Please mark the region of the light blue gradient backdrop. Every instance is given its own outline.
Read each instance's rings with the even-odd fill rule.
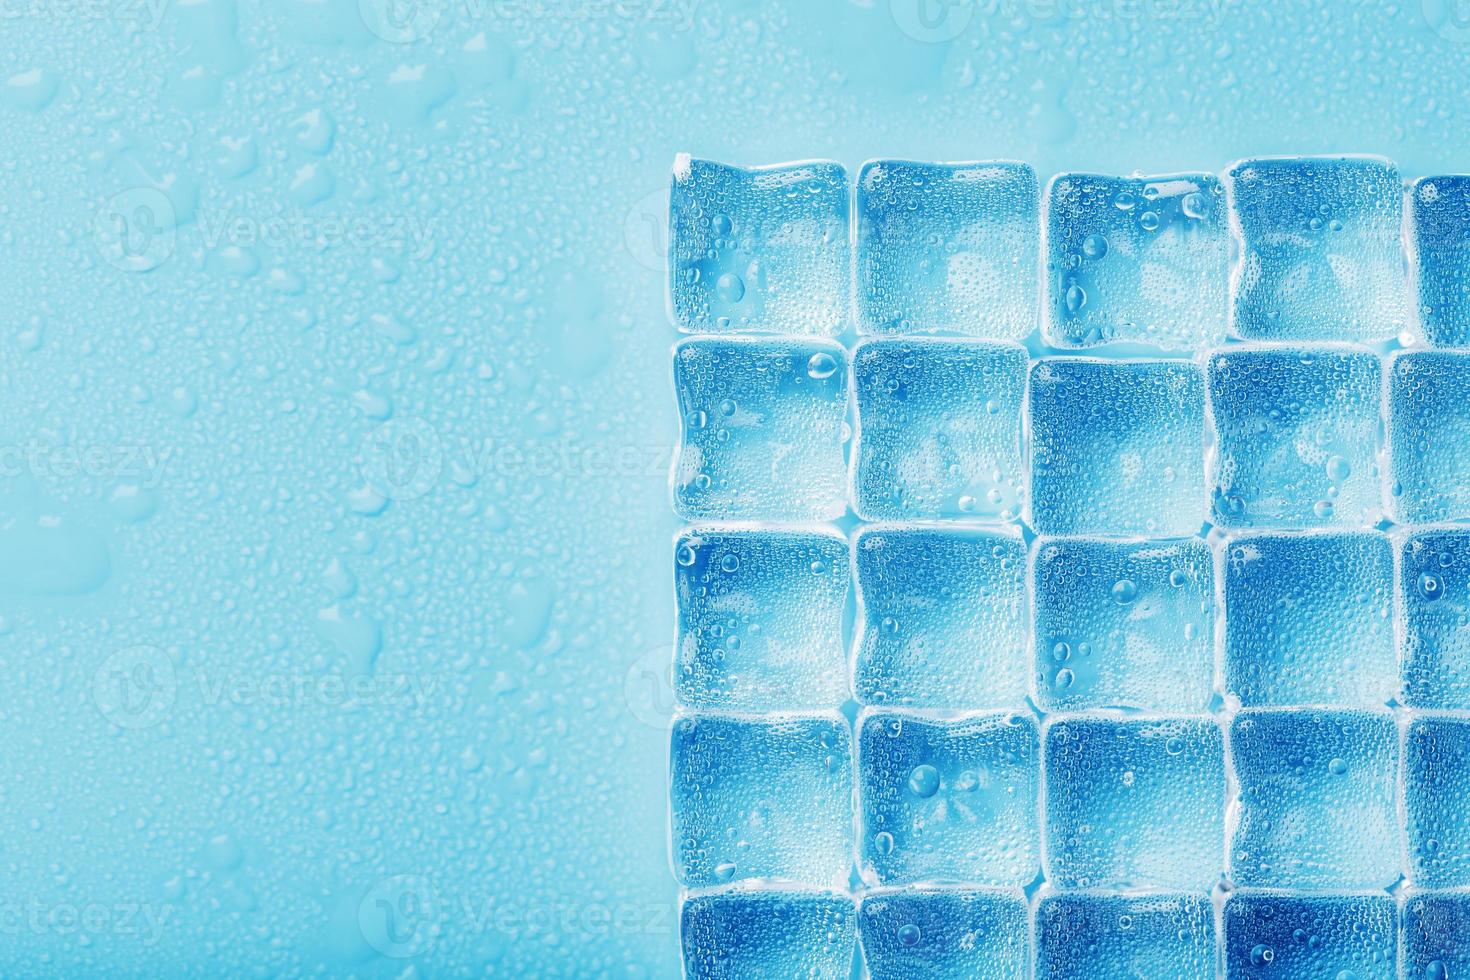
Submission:
[[[748,164],[803,158],[1025,159],[1040,172],[1216,169],[1245,154],[1351,151],[1389,154],[1410,174],[1469,169],[1470,24],[1449,1],[959,0],[918,17],[914,1],[421,0],[417,7],[351,0],[14,0],[0,5],[0,803],[0,972],[10,975],[672,976],[678,970],[665,818],[666,695],[648,671],[667,657],[672,625],[667,450],[675,435],[660,236],[669,164],[677,151]]]

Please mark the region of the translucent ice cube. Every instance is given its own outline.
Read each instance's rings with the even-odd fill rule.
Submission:
[[[932,886],[923,888],[881,889],[868,892],[860,904],[858,915],[863,954],[871,980],[907,980],[918,976],[930,980],[1007,980],[1024,975],[1029,960],[1028,909],[1020,891]]]
[[[1418,716],[1410,719],[1405,730],[1403,774],[1408,866],[1406,873],[1415,886],[1440,889],[1470,886],[1470,717]]]
[[[823,887],[845,887],[850,874],[852,849],[852,775],[849,727],[844,717],[836,715],[682,716],[675,719],[671,739],[670,796],[673,857],[677,878],[685,885],[696,887],[754,878],[767,878]]]
[[[854,662],[854,688],[857,699],[865,704],[950,709],[1020,707],[1026,698],[1025,639],[1027,628],[1025,593],[1025,547],[1018,531],[984,530],[966,526],[876,525],[860,529],[853,542],[859,602]]]
[[[1417,304],[1418,325],[1426,340],[1436,346],[1470,346],[1470,175],[1423,177],[1414,182],[1409,193],[1410,214],[1410,267]]]
[[[1241,242],[1242,255],[1233,280],[1233,326],[1238,336],[1249,339],[1369,341],[1393,337],[1407,329],[1406,262],[1401,238],[1403,189],[1398,169],[1388,160],[1365,157],[1306,157],[1241,160],[1227,174],[1233,227]]]
[[[1401,914],[1401,949],[1402,977],[1406,980],[1453,980],[1470,975],[1470,891],[1429,893],[1409,891],[1404,898]]]
[[[1394,899],[1383,893],[1304,895],[1237,892],[1228,897],[1223,908],[1224,977],[1229,980],[1390,980],[1396,978],[1397,944]]]
[[[1400,637],[1401,702],[1408,707],[1449,710],[1470,710],[1470,595],[1470,528],[1443,527],[1420,530],[1403,536],[1398,541],[1398,588],[1396,593],[1401,627]]]
[[[1387,703],[1399,689],[1392,614],[1394,562],[1389,538],[1378,531],[1314,532],[1257,532],[1229,537],[1221,545],[1225,621],[1223,675],[1226,691],[1246,706],[1336,705],[1367,707]]]
[[[790,889],[751,890],[736,888],[687,896],[681,905],[680,932],[686,980],[745,980],[752,977],[799,976],[813,980],[848,980],[853,965],[856,930],[854,904],[848,894]]]
[[[840,533],[820,527],[777,528],[748,525],[709,525],[686,528],[675,541],[675,579],[679,626],[674,690],[679,703],[688,708],[746,711],[818,710],[838,708],[849,696],[842,622],[850,578],[847,541]]]
[[[1122,707],[1162,711],[1203,712],[1211,700],[1214,669],[1214,558],[1205,542],[1197,538],[1150,541],[1042,538],[1034,545],[1031,560],[1032,595],[1035,606],[1034,665],[1037,704],[1045,711]]]
[[[1395,798],[1398,758],[1398,736],[1393,716],[1388,710],[1254,709],[1239,712],[1231,727],[1231,759],[1239,794],[1232,806],[1229,876],[1237,886],[1271,888],[1385,888],[1399,877],[1399,833]]]
[[[908,334],[950,332],[997,339],[1021,339],[1035,326],[1038,265],[1038,186],[1035,171],[1025,163],[997,162],[946,164],[882,160],[865,163],[857,181],[857,230],[856,257],[859,332]]]
[[[1044,360],[1032,366],[1029,395],[1029,422],[1031,461],[1030,524],[1038,533],[1177,536],[1197,533],[1206,518],[1207,498],[1204,488],[1204,380],[1199,366],[1186,362],[1060,358]]]
[[[840,516],[846,510],[846,437],[847,359],[844,349],[833,342],[792,338],[727,337],[686,339],[674,349],[674,378],[682,420],[682,440],[674,465],[674,501],[677,512],[687,519],[822,521]]]
[[[1219,879],[1223,857],[1225,790],[1223,733],[1211,717],[1165,718],[1100,715],[1052,719],[1044,732],[1046,799],[1045,867],[1048,881],[1060,888],[1151,887],[1206,891]]]
[[[979,714],[940,719],[918,715],[865,711],[858,722],[861,822],[860,857],[865,878],[874,883],[899,884],[926,881],[953,881],[996,886],[1018,886],[1031,882],[1038,869],[1037,795],[1039,780],[1039,750],[1036,724],[1028,714]]]
[[[1396,521],[1403,523],[1470,520],[1470,351],[1400,351],[1393,356],[1388,367],[1388,438],[1390,449],[1390,507]]]
[[[1084,348],[1115,341],[1145,343],[1165,349],[1192,350],[1220,343],[1225,337],[1228,317],[1229,240],[1222,187],[1215,176],[1203,173],[1124,177],[1067,172],[1054,177],[1048,188],[1046,227],[1047,249],[1047,342],[1061,348]]]
[[[1133,980],[1143,977],[1177,980],[1215,980],[1217,952],[1214,911],[1207,895],[1154,892],[1115,894],[1096,892],[1055,893],[1047,890],[1038,899],[1035,920],[1036,963],[1035,980]]]
[[[848,314],[850,283],[849,184],[845,170],[837,163],[816,161],[746,169],[680,155],[675,159],[670,205],[670,303],[675,322],[683,331],[700,333],[765,332],[832,336],[841,331]]]
[[[1021,418],[1027,368],[1027,350],[1015,344],[949,339],[880,339],[860,343],[852,355],[857,424],[852,476],[853,509],[865,519],[948,518],[1001,521],[1018,518],[1024,487],[1021,459]]]
[[[1229,348],[1210,356],[1207,377],[1216,444],[1210,469],[1214,521],[1218,526],[1287,528],[1332,525],[1371,527],[1382,518],[1378,456],[1381,427],[1381,368],[1378,356],[1364,349],[1338,345],[1270,346]]]

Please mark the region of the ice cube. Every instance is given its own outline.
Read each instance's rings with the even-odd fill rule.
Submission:
[[[675,346],[674,378],[682,420],[682,439],[674,465],[674,501],[677,512],[686,519],[821,521],[841,516],[846,511],[847,359],[843,347],[828,341],[787,338],[726,337],[689,339]]]
[[[1470,581],[1470,528],[1442,527],[1416,531],[1398,538],[1398,576],[1397,601],[1401,625],[1399,659],[1402,675],[1401,702],[1408,707],[1449,710],[1470,710]]]
[[[1046,222],[1047,258],[1047,343],[1059,348],[1086,348],[1110,342],[1135,342],[1172,350],[1194,350],[1222,342],[1228,325],[1229,242],[1223,189],[1215,175],[1200,173],[1122,177],[1066,172],[1053,178],[1048,189]]]
[[[1223,909],[1224,977],[1228,980],[1318,980],[1393,980],[1397,975],[1396,910],[1394,900],[1384,893],[1307,895],[1237,892],[1227,897]]]
[[[1250,709],[1235,715],[1231,730],[1231,759],[1239,794],[1232,806],[1228,876],[1240,887],[1325,889],[1385,888],[1399,878],[1400,836],[1395,800],[1398,762],[1398,735],[1393,716],[1388,710]]]
[[[1226,790],[1223,735],[1216,721],[1206,716],[1168,718],[1104,715],[1053,718],[1044,732],[1046,799],[1045,867],[1047,879],[1057,888],[1159,888],[1207,891],[1221,876]]]
[[[995,339],[1021,339],[1035,329],[1038,267],[1038,184],[1035,172],[1028,164],[1003,161],[945,164],[876,159],[864,165],[857,181],[856,291],[859,332],[905,334],[949,332]]]
[[[984,530],[966,526],[876,525],[861,528],[853,542],[859,606],[854,661],[854,691],[863,704],[945,709],[1021,707],[1027,692],[1025,659],[1027,624],[1024,574],[1026,549],[1018,530]]]
[[[1037,705],[1047,712],[1116,707],[1179,712],[1204,712],[1211,701],[1214,670],[1214,558],[1207,544],[1199,538],[1159,540],[1119,540],[1040,538],[1033,547],[1030,570],[1035,616],[1033,663]]]
[[[671,736],[670,799],[674,867],[680,882],[693,888],[755,878],[766,878],[820,887],[846,887],[851,869],[853,828],[851,742],[848,722],[834,714],[745,716],[681,715],[675,719]]]
[[[1207,377],[1216,445],[1209,472],[1215,525],[1230,528],[1254,527],[1291,528],[1333,525],[1372,527],[1382,519],[1378,457],[1380,445],[1382,382],[1380,359],[1368,350],[1341,345],[1260,346],[1223,349],[1209,358]]]
[[[1470,176],[1463,175],[1421,177],[1412,184],[1409,194],[1411,220],[1409,234],[1411,275],[1420,331],[1431,346],[1470,347]]]
[[[1035,980],[1132,980],[1143,977],[1177,980],[1215,980],[1217,951],[1214,911],[1207,895],[1154,892],[1112,894],[1097,892],[1054,892],[1048,889],[1038,897],[1035,919],[1036,964]]]
[[[935,338],[919,340],[881,339],[859,343],[852,356],[857,425],[852,474],[853,509],[866,520],[942,518],[1006,521],[1019,517],[1024,488],[1021,454],[1021,416],[1027,369],[1027,351],[1017,344]]]
[[[1368,157],[1304,157],[1241,160],[1230,168],[1226,183],[1232,207],[1232,226],[1241,243],[1241,257],[1233,278],[1233,328],[1244,339],[1367,341],[1391,338],[1407,330],[1405,258],[1402,242],[1402,182],[1397,167],[1386,159]]]
[[[681,908],[680,933],[686,980],[745,980],[752,977],[799,976],[813,980],[848,980],[853,965],[856,935],[854,902],[847,894],[796,889],[749,889],[741,887],[685,896]]]
[[[1254,532],[1232,536],[1221,543],[1225,627],[1222,670],[1225,689],[1245,706],[1335,705],[1363,707],[1381,705],[1395,697],[1399,685],[1392,613],[1394,561],[1389,537],[1377,531],[1309,531],[1305,532]]]
[[[995,713],[942,718],[867,710],[857,720],[861,821],[860,858],[865,879],[876,884],[946,881],[998,886],[1019,886],[1032,882],[1038,870],[1038,817],[1039,751],[1037,726],[1030,715]]]
[[[1207,498],[1204,488],[1204,379],[1199,366],[1188,362],[1059,358],[1043,360],[1032,367],[1029,397],[1029,430],[1031,442],[1030,524],[1039,534],[1181,536],[1197,533],[1207,516]]]
[[[1010,980],[1024,975],[1029,961],[1028,907],[1020,891],[931,886],[919,888],[881,889],[868,892],[859,905],[858,916],[863,954],[871,980],[907,980],[918,976],[930,980]]]
[[[1404,804],[1408,856],[1407,876],[1416,887],[1442,889],[1470,886],[1470,717],[1416,716],[1408,720],[1404,741]]]
[[[685,528],[675,541],[675,580],[678,609],[678,642],[674,692],[680,704],[689,708],[755,712],[835,709],[848,699],[847,664],[843,633],[843,619],[850,578],[847,540],[839,533],[824,527],[764,527],[752,525],[707,525]]]
[[[1401,914],[1401,960],[1404,980],[1456,980],[1470,975],[1470,891],[1431,893],[1409,891],[1404,898]]]
[[[1399,524],[1470,520],[1470,351],[1400,351],[1391,358],[1388,368],[1388,438],[1390,450],[1390,508]]]
[[[670,203],[669,290],[671,312],[680,330],[696,333],[766,332],[831,336],[840,332],[848,316],[851,262],[849,184],[845,169],[837,163],[813,161],[747,169],[681,155],[675,159]]]

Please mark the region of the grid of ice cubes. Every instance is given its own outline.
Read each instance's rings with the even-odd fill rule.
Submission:
[[[673,470],[674,509],[689,522],[671,545],[678,611],[669,779],[672,865],[685,890],[680,934],[687,977],[1128,977],[1452,978],[1470,969],[1470,175],[1426,176],[1406,185],[1391,161],[1366,157],[1245,159],[1217,174],[1056,175],[1044,189],[1025,163],[869,161],[855,178],[830,161],[748,169],[679,157],[671,196],[669,310],[686,338],[673,351],[682,432]]]

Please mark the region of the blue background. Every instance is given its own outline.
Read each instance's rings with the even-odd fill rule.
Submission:
[[[749,164],[804,158],[1024,159],[1039,171],[1219,169],[1241,155],[1346,151],[1388,154],[1410,175],[1465,169],[1470,19],[1448,0],[952,0],[829,0],[422,0],[383,12],[383,0],[4,0],[0,12],[0,875],[0,971],[8,975],[677,975],[675,890],[667,863],[663,668],[672,631],[667,463],[675,431],[662,271],[668,168],[676,151]]]

